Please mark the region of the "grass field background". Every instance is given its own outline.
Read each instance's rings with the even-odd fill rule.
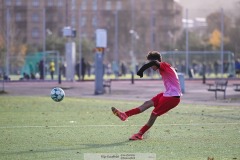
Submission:
[[[101,99],[87,99],[66,97],[62,102],[58,103],[51,100],[50,97],[38,97],[0,96],[0,160],[41,160],[45,159],[62,160],[84,160],[84,153],[156,153],[157,160],[205,160],[209,157],[214,157],[214,160],[240,159],[240,107],[234,107],[194,105],[179,104],[179,106],[168,113],[158,118],[154,125],[147,134],[144,141],[127,141],[130,136],[138,131],[140,127],[146,123],[149,117],[151,110],[130,118],[127,122],[122,122],[112,114],[110,108],[114,106],[122,110],[126,110],[141,104],[143,102],[137,101],[121,101]]]

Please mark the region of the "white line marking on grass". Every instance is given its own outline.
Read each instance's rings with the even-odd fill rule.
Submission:
[[[24,128],[72,128],[89,127],[127,127],[131,126],[136,127],[134,126],[138,127],[143,125],[130,125],[132,124],[126,125],[116,125],[112,124],[114,125],[83,125],[67,126],[66,125],[60,126],[0,126],[0,129],[14,129],[21,128],[19,129]],[[153,126],[203,126],[220,125],[240,125],[240,123],[190,123],[188,124],[156,124]]]
[[[211,107],[204,105],[202,106],[193,106],[195,107],[191,106],[183,106],[189,108],[199,109],[204,110],[202,109],[210,110],[214,110],[229,111],[234,111],[237,109],[233,108],[223,108],[226,106],[216,107]]]

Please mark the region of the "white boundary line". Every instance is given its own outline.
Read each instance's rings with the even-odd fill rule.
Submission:
[[[33,128],[73,128],[90,127],[127,127],[131,126],[136,127],[134,126],[138,127],[143,125],[74,125],[70,126],[69,124],[69,126],[65,125],[61,126],[50,126],[44,125],[46,126],[0,126],[0,129],[10,129]],[[203,126],[220,125],[240,125],[240,123],[190,123],[188,124],[156,124],[153,126]]]

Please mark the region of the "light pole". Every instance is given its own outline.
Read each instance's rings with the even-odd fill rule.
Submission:
[[[43,51],[43,77],[42,77],[44,81],[45,79],[46,74],[45,76],[46,73],[45,67],[46,61],[46,52],[45,54],[46,50],[46,10],[44,7],[43,11],[42,15],[43,14],[42,28],[43,32],[42,31],[43,36],[42,34],[43,38],[43,47],[42,45],[43,49],[42,47]]]
[[[6,69],[6,73],[5,73],[8,78],[9,76],[9,61],[10,47],[10,38],[9,40],[10,32],[9,28],[10,26],[10,10],[11,9],[7,8],[7,13],[6,26],[7,28],[6,33],[7,31],[6,36],[6,41],[7,45],[6,50],[7,48],[6,57],[5,67]],[[3,77],[5,76],[4,74]]]
[[[81,77],[82,75],[82,70],[83,64],[82,66],[82,61],[81,61],[83,56],[82,55],[82,8],[80,5],[79,16],[79,26],[78,30],[79,38],[79,73],[76,74],[79,74],[79,78],[80,80],[80,76],[83,80],[83,77]]]
[[[130,52],[132,69],[131,68],[132,76],[135,72],[135,68],[134,70],[135,66],[135,63],[136,59],[134,55],[134,31],[135,33],[134,28],[134,15],[135,17],[134,12],[134,2],[136,1],[132,0],[131,1],[131,30],[129,32],[131,35],[131,48]]]
[[[151,43],[150,47],[151,45],[151,50],[156,50],[154,49],[155,47],[155,37],[154,33],[155,23],[155,12],[154,8],[155,10],[154,5],[154,0],[151,0],[151,23],[150,21],[151,25]]]
[[[222,7],[221,9],[221,45],[220,49],[221,55],[221,65],[222,63],[221,68],[221,73],[223,78],[224,70],[224,11]]]
[[[135,73],[136,58],[135,54],[134,53],[134,49],[136,41],[137,40],[139,39],[139,35],[138,34],[135,30],[131,29],[129,32],[131,35],[131,40],[132,38],[131,43],[131,49],[130,53],[132,64],[132,72]]]
[[[188,26],[189,28],[188,23],[188,9],[186,9],[186,68],[185,73],[188,74],[189,66],[189,38],[188,35],[189,37]]]
[[[115,30],[114,45],[114,59],[117,65],[119,65],[119,59],[118,44],[118,9],[116,9],[115,14]]]

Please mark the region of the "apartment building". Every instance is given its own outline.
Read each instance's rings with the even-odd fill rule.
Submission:
[[[9,29],[11,33],[16,35],[22,43],[32,44],[40,46],[44,43],[44,38],[50,34],[54,34],[61,36],[62,29],[66,26],[71,26],[77,29],[78,37],[81,30],[81,36],[94,41],[95,31],[96,28],[104,28],[108,30],[109,48],[112,52],[116,41],[116,33],[118,33],[118,41],[117,41],[120,52],[126,52],[131,49],[130,41],[132,36],[129,31],[134,30],[139,36],[139,43],[145,44],[140,47],[135,46],[135,50],[148,49],[162,49],[171,43],[176,39],[182,25],[181,21],[182,17],[182,7],[173,0],[0,0],[0,26],[3,26],[0,33],[2,34],[6,34],[7,18],[9,21]]]
[[[1,8],[1,26],[3,26],[4,31],[6,34],[7,26],[11,26],[8,28],[9,34],[15,34],[16,38],[22,41],[22,43],[41,45],[43,41],[45,29],[54,33],[58,33],[61,29],[66,23],[66,7],[65,2],[67,1],[61,0],[54,1],[52,0],[1,0],[0,4]]]

